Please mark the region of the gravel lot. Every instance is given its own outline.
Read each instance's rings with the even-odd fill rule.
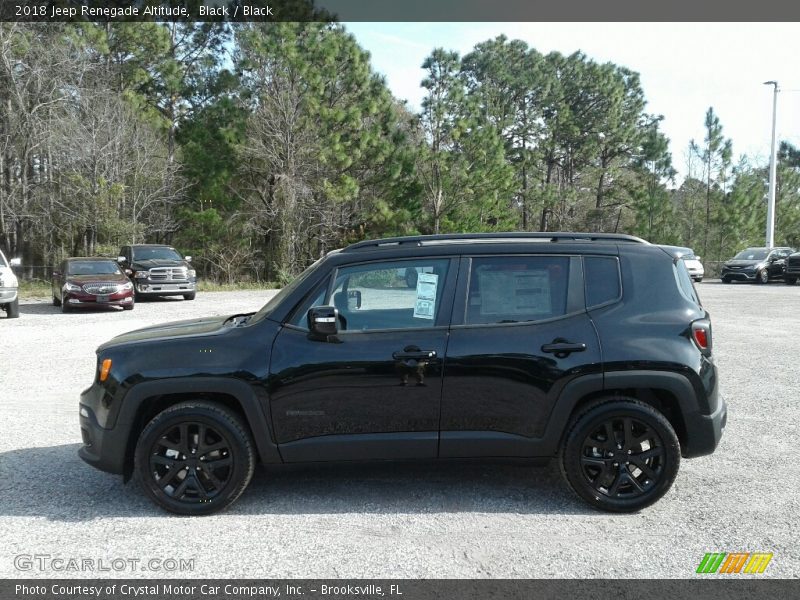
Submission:
[[[141,302],[133,312],[102,311],[62,315],[46,301],[23,300],[20,320],[0,320],[0,492],[0,577],[87,576],[171,576],[154,571],[61,572],[50,569],[16,570],[14,555],[46,555],[66,559],[194,559],[194,571],[182,577],[384,577],[388,578],[537,577],[691,577],[705,551],[767,551],[775,555],[764,576],[800,577],[800,499],[800,473],[793,448],[798,438],[800,287],[724,285],[711,281],[697,287],[713,319],[715,352],[724,394],[729,404],[728,428],[715,455],[684,461],[674,488],[659,503],[636,515],[610,515],[590,510],[570,492],[554,466],[535,468],[504,464],[315,466],[260,470],[246,492],[228,513],[204,518],[184,518],[163,514],[132,485],[85,465],[76,455],[80,440],[77,413],[77,395],[92,381],[96,345],[121,332],[163,321],[257,310],[273,292],[200,293],[196,301],[168,300]]]

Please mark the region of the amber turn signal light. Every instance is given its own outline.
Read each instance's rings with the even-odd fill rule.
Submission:
[[[101,365],[99,380],[104,383],[107,379],[112,365],[112,359],[104,359]]]

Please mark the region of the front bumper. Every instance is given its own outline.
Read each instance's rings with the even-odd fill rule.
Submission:
[[[745,271],[743,270],[732,270],[723,268],[720,275],[720,279],[728,279],[734,281],[756,281],[757,270],[752,270]]]
[[[196,292],[196,281],[170,282],[153,282],[148,280],[135,281],[136,293],[140,295],[153,296],[181,295]]]
[[[130,290],[103,296],[93,295],[93,294],[69,292],[64,294],[62,301],[66,303],[70,308],[94,308],[106,306],[128,306],[134,303],[133,291]]]
[[[683,450],[682,455],[686,458],[691,458],[711,454],[717,447],[727,423],[727,405],[723,397],[719,395],[717,401],[717,408],[711,415],[705,415],[698,412],[685,415],[686,438],[690,441]]]
[[[125,419],[118,417],[113,427],[109,428],[104,427],[101,423],[106,424],[110,421],[107,404],[106,390],[96,382],[92,386],[81,393],[79,407],[79,420],[83,444],[78,451],[80,458],[94,467],[107,472],[118,474],[123,474],[125,470],[125,460],[128,440],[131,424]]]
[[[10,303],[16,300],[18,291],[17,288],[0,288],[0,304]]]

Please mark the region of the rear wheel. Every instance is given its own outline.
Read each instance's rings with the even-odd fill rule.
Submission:
[[[159,413],[143,430],[136,445],[134,471],[145,493],[155,502],[168,511],[186,515],[206,515],[225,509],[241,495],[252,477],[256,459],[253,444],[245,426],[237,415],[224,407],[211,402],[182,402]]]
[[[589,504],[599,509],[615,512],[632,512],[650,505],[662,497],[670,488],[677,474],[680,462],[680,444],[673,428],[664,415],[648,405],[634,399],[619,398],[595,402],[574,418],[562,451],[561,460],[562,471],[573,490]]]

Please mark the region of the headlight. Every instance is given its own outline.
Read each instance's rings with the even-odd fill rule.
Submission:
[[[120,286],[121,290],[125,291],[133,289],[133,283],[131,282],[126,282]]]
[[[67,282],[66,282],[63,289],[68,292],[78,292],[82,290],[81,286]]]
[[[196,270],[194,269],[189,269],[187,272],[188,277],[195,277],[196,275]]]
[[[148,278],[149,274],[149,271],[144,270],[146,271],[139,271],[135,272],[134,277],[134,278],[139,279],[144,279]]]

